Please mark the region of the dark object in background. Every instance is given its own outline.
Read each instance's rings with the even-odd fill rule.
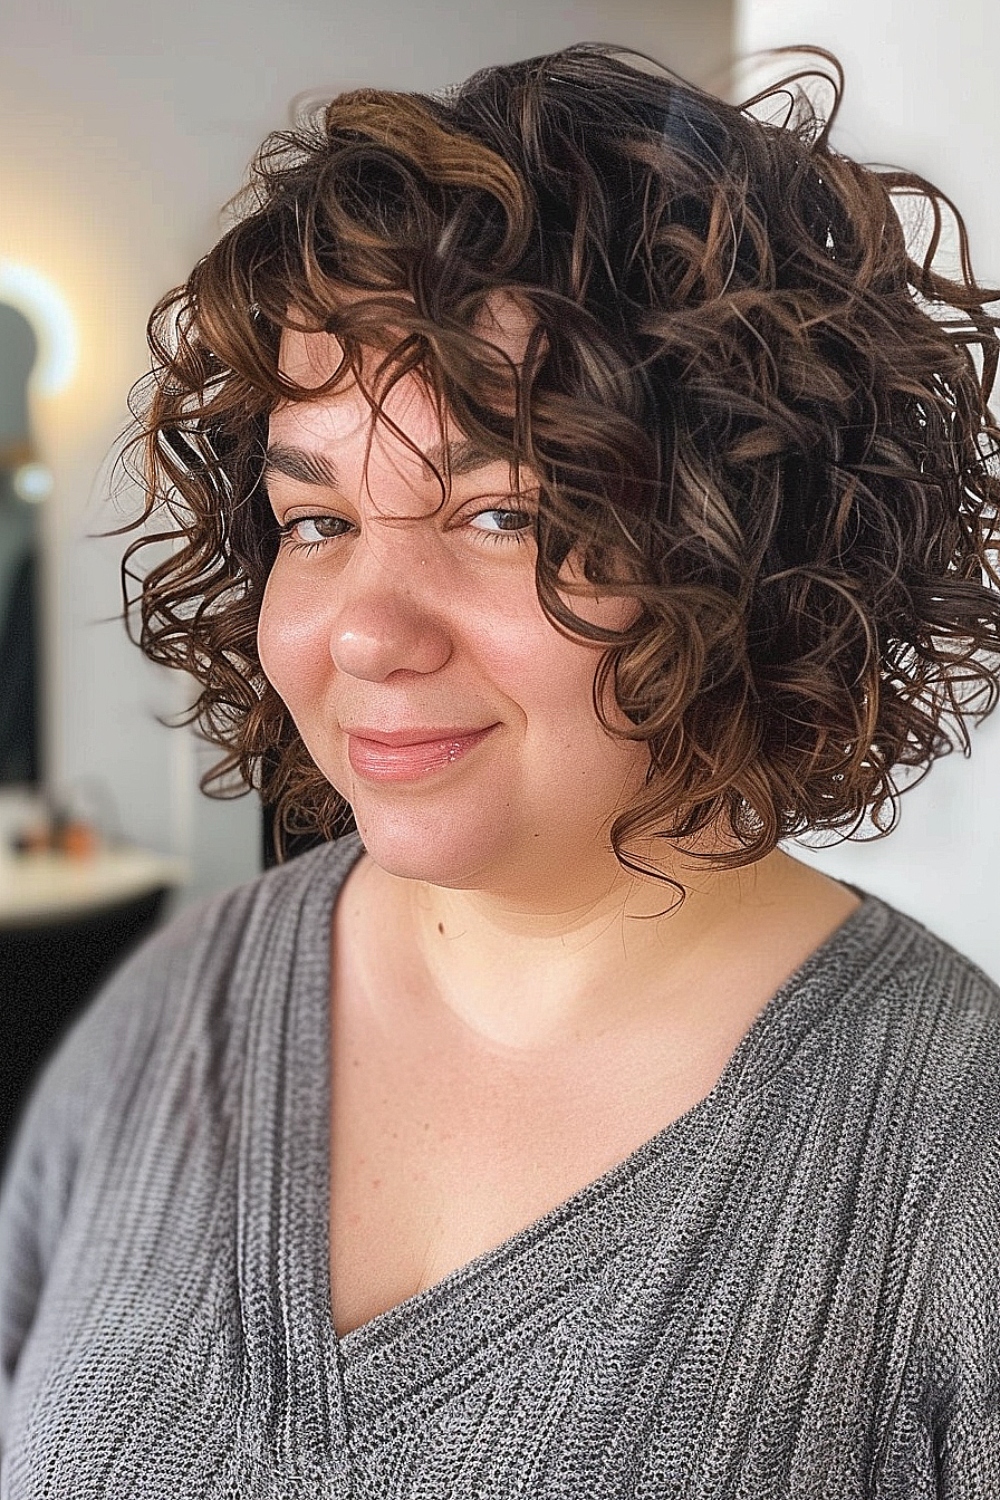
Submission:
[[[264,805],[262,809],[262,869],[270,869],[279,863],[274,833],[274,809]],[[286,835],[284,839],[284,861],[302,854],[328,841],[318,834]]]
[[[61,1036],[106,975],[151,930],[161,916],[168,888],[162,887],[129,900],[68,918],[0,928],[0,1162],[6,1154],[20,1109],[41,1066]]]
[[[39,744],[42,658],[41,625],[37,594],[42,561],[40,509],[19,491],[17,476],[38,457],[31,429],[29,383],[38,356],[39,340],[31,323],[18,308],[0,300],[0,785],[35,786],[41,781],[44,745]]]
[[[36,556],[27,551],[14,572],[5,611],[0,620],[0,784],[36,786],[40,779],[39,725],[39,650],[36,591]]]

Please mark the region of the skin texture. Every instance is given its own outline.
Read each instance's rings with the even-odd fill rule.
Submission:
[[[613,816],[646,775],[646,748],[608,735],[593,714],[592,685],[602,648],[565,638],[543,614],[534,589],[534,540],[496,534],[517,524],[507,511],[531,505],[530,492],[511,498],[508,467],[502,462],[454,475],[444,506],[434,473],[382,422],[374,427],[362,392],[353,386],[316,400],[285,405],[272,414],[269,445],[299,454],[299,475],[271,473],[268,488],[276,519],[288,530],[271,573],[259,624],[260,658],[319,768],[352,805],[367,852],[344,891],[347,910],[377,912],[382,936],[378,993],[396,965],[394,995],[431,995],[487,1043],[530,1048],[598,1032],[649,1004],[689,1006],[690,978],[717,963],[750,931],[767,941],[767,922],[786,922],[789,908],[845,890],[778,851],[747,871],[708,874],[662,844],[636,851],[693,888],[681,911],[643,922],[630,919],[664,912],[675,898],[668,886],[621,871],[606,835]],[[349,762],[347,727],[498,726],[470,755],[419,781],[378,786],[357,775]],[[317,386],[336,368],[340,348],[330,335],[286,332],[280,353],[283,370],[302,385]],[[394,424],[426,455],[443,441],[435,410],[412,378],[396,387],[385,407]],[[570,600],[577,613],[620,628],[633,604],[592,593]],[[515,360],[525,337],[516,309],[499,309],[491,338]]]

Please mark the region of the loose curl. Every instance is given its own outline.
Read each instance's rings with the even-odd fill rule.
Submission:
[[[187,716],[224,755],[202,781],[217,796],[255,786],[285,831],[333,836],[354,827],[350,807],[313,764],[283,703],[262,673],[255,630],[278,535],[261,483],[267,417],[279,402],[316,398],[278,370],[282,329],[324,329],[340,339],[344,360],[322,391],[361,376],[376,422],[393,383],[416,375],[459,430],[539,481],[536,582],[540,604],[556,628],[606,646],[594,679],[594,708],[606,730],[649,746],[646,785],[610,826],[611,847],[625,869],[656,873],[624,848],[627,841],[685,841],[718,826],[735,847],[695,855],[720,869],[752,864],[786,838],[817,830],[857,830],[869,810],[879,838],[896,824],[899,767],[923,768],[955,748],[943,725],[950,718],[968,755],[967,717],[983,718],[997,705],[998,577],[993,564],[999,430],[988,405],[998,361],[998,321],[983,309],[1000,295],[976,284],[961,215],[936,187],[910,172],[867,168],[831,149],[828,138],[843,84],[839,75],[825,122],[795,76],[736,108],[673,76],[633,65],[616,49],[588,45],[481,73],[443,97],[352,91],[260,148],[232,227],[150,317],[153,368],[133,408],[145,507],[122,567],[127,619],[139,609],[138,644],[152,660],[191,672],[202,689]],[[575,549],[591,584],[612,586],[636,600],[636,621],[625,632],[602,631],[570,612],[560,567]],[[482,331],[482,315],[497,294],[516,298],[534,327],[523,363],[503,365]],[[930,206],[932,233],[921,261],[912,258],[898,207],[905,198]],[[933,269],[946,206],[954,213],[962,256],[958,280]],[[766,123],[751,109],[788,91],[786,120]],[[608,685],[630,728],[613,728],[600,706]],[[170,550],[140,576],[135,554],[166,541]]]

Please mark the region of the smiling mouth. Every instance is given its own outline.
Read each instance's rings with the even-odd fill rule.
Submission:
[[[348,740],[348,755],[353,771],[363,779],[375,781],[407,781],[444,770],[462,759],[490,735],[497,724],[470,732],[447,732],[440,738],[392,743],[350,734]]]
[[[348,735],[363,741],[394,747],[462,740],[476,734],[481,734],[494,725],[481,727],[454,726],[389,730],[384,731],[363,726],[345,729]]]

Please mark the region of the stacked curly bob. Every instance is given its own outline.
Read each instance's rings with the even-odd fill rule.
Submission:
[[[909,172],[868,169],[828,145],[842,79],[826,121],[791,82],[817,73],[815,64],[766,92],[793,101],[780,124],[732,105],[612,48],[587,45],[481,73],[444,96],[352,91],[260,148],[231,229],[151,315],[152,371],[134,408],[146,506],[122,568],[127,611],[139,609],[138,643],[151,659],[192,673],[202,688],[188,717],[225,754],[203,783],[221,796],[254,785],[288,832],[334,836],[353,827],[350,808],[311,762],[285,707],[263,675],[256,647],[257,616],[279,537],[261,483],[268,415],[281,402],[317,398],[278,372],[283,328],[327,329],[341,341],[344,362],[323,391],[363,375],[375,422],[393,382],[415,374],[456,427],[542,486],[536,525],[538,600],[555,626],[605,646],[594,682],[595,713],[607,684],[650,758],[645,788],[609,830],[620,863],[643,870],[623,849],[629,839],[688,840],[707,827],[724,829],[729,852],[701,856],[723,869],[753,863],[784,838],[824,829],[857,832],[868,813],[881,836],[896,822],[899,767],[924,768],[955,747],[942,725],[950,717],[968,755],[967,715],[985,716],[996,705],[1000,580],[994,566],[999,431],[988,404],[998,360],[997,320],[983,310],[999,296],[974,280],[961,216],[935,187]],[[573,549],[591,583],[623,586],[640,608],[627,632],[603,633],[571,613],[559,569]],[[495,349],[476,334],[488,297],[515,296],[534,322],[524,363],[499,372]],[[931,208],[927,254],[912,259],[899,209],[903,199]],[[961,275],[934,271],[945,204],[956,216]],[[143,572],[134,558],[152,543],[160,560]]]

